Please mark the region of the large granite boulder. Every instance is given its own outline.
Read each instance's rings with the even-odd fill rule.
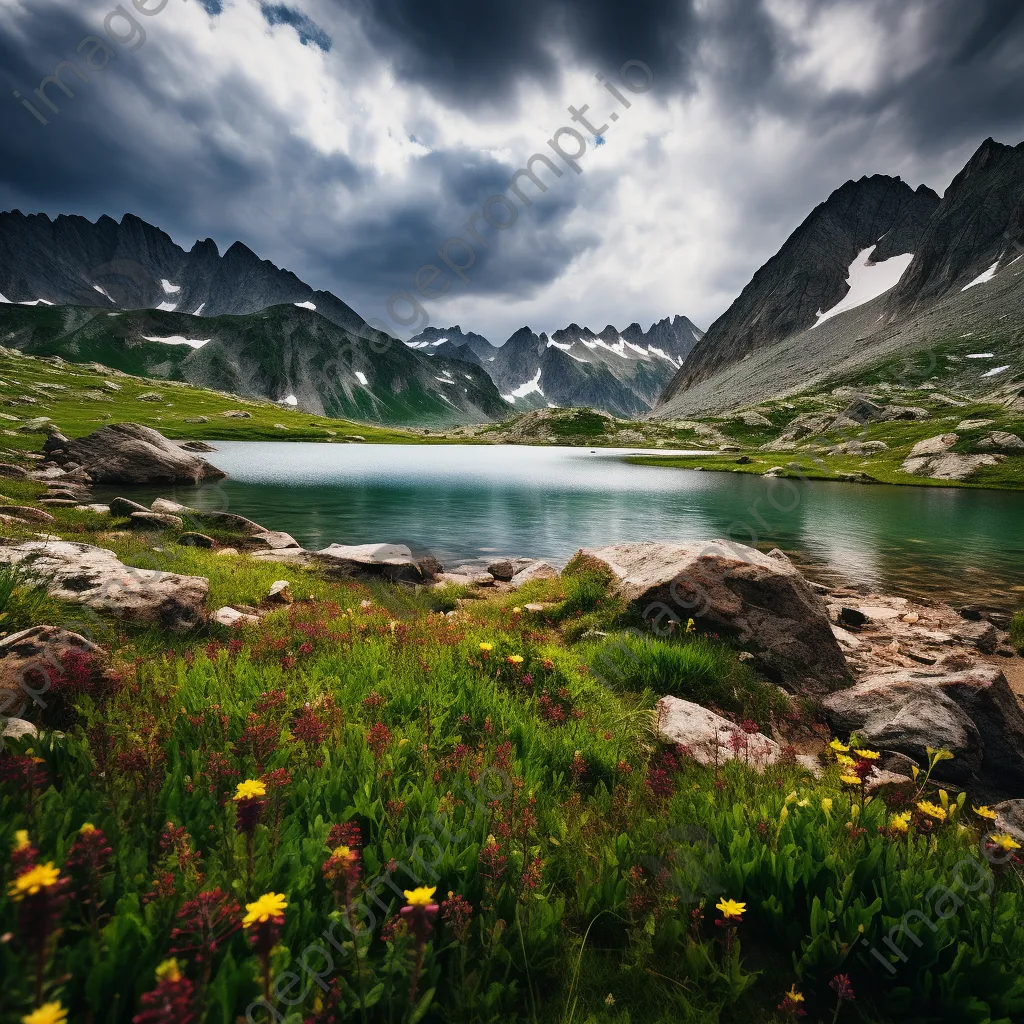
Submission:
[[[0,564],[20,564],[31,577],[39,580],[54,598],[87,606],[95,610],[135,623],[152,623],[173,631],[185,631],[206,622],[205,606],[209,585],[208,579],[127,566],[122,563],[112,551],[87,544],[56,540],[0,545]]]
[[[112,484],[195,483],[223,478],[225,474],[201,458],[184,450],[152,428],[133,423],[121,423],[104,427],[85,437],[70,440],[59,434],[52,434],[43,445],[45,454],[60,465],[75,464],[84,468],[95,483]]]
[[[612,576],[612,590],[662,636],[692,618],[703,627],[734,634],[754,655],[756,667],[793,692],[820,696],[849,685],[852,680],[844,657],[832,630],[825,605],[789,559],[771,557],[749,547],[725,541],[692,544],[630,543],[582,552],[585,557],[605,566]]]
[[[736,724],[701,706],[672,696],[660,698],[656,706],[656,729],[658,737],[664,741],[684,746],[689,756],[703,765],[719,766],[730,760],[742,760],[758,770],[775,763],[782,757],[782,749],[776,741],[760,733],[747,734]]]
[[[843,737],[855,732],[870,744],[902,753],[923,764],[928,762],[926,747],[951,749],[955,759],[937,764],[935,778],[968,786],[986,797],[1024,795],[1024,712],[1002,672],[995,666],[981,665],[963,672],[898,671],[871,676],[849,689],[832,694],[824,702],[825,714],[834,731]]]

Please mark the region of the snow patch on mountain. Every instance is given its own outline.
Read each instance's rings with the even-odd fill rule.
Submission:
[[[870,256],[877,246],[874,245],[861,251],[849,268],[847,282],[850,290],[844,299],[827,311],[819,314],[815,328],[836,316],[870,302],[896,286],[912,262],[914,257],[912,253],[896,256],[879,263],[871,263]]]
[[[93,287],[95,291],[102,295],[109,300],[112,304],[116,305],[115,300],[108,294],[106,290],[99,285],[94,284]]]
[[[317,307],[315,304],[308,300],[306,301],[293,303],[296,307],[310,310],[315,311]]]
[[[364,386],[368,386],[368,380],[365,374],[361,371],[354,371],[356,377],[359,383]]]
[[[972,288],[989,282],[994,279],[998,270],[1001,261],[997,260],[993,265],[963,288],[960,290],[966,291]]]
[[[543,397],[545,396],[540,386],[542,370],[538,369],[534,378],[508,394],[500,396],[506,401],[515,404],[516,399],[523,398],[532,393],[536,393]]]
[[[186,345],[198,350],[212,339],[189,339],[182,336],[170,336],[166,337],[156,336],[143,336],[144,340],[171,345]]]
[[[176,311],[177,307],[177,303],[164,302],[156,307],[158,311],[172,312]]]
[[[172,283],[167,279],[161,279],[161,285],[165,294],[172,295],[179,293],[181,290],[181,286]]]

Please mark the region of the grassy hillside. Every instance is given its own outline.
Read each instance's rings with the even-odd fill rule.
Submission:
[[[68,436],[82,436],[108,423],[130,421],[153,427],[172,439],[288,440],[346,441],[362,439],[375,442],[418,443],[422,435],[311,415],[265,401],[256,401],[171,381],[135,377],[97,365],[67,363],[60,359],[32,357],[0,348],[0,421],[3,425],[1,447],[17,450],[38,450],[48,424],[32,424],[44,417]],[[244,419],[223,415],[230,412],[248,413]]]
[[[871,478],[874,482],[920,486],[961,486],[1018,489],[1024,487],[1024,456],[1010,453],[1000,465],[981,468],[969,481],[961,483],[919,477],[903,472],[901,466],[916,443],[943,434],[955,433],[958,439],[951,453],[982,454],[987,450],[978,444],[994,430],[1024,437],[1024,373],[1020,345],[1003,335],[949,339],[908,357],[892,358],[849,377],[836,379],[827,391],[815,391],[767,401],[732,414],[703,420],[703,429],[714,428],[731,451],[706,457],[636,459],[653,465],[760,474],[781,466],[785,475],[801,475],[813,479]],[[830,428],[840,413],[861,395],[881,406],[898,406],[918,410],[916,419],[876,421]],[[820,417],[827,426],[814,429],[785,446],[765,451],[801,418]],[[887,449],[869,454],[841,454],[830,450],[848,441],[885,444]],[[1001,367],[1009,367],[992,378],[983,375]],[[744,423],[744,415],[753,415],[755,419]]]

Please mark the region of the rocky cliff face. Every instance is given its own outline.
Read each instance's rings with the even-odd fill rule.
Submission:
[[[880,175],[846,183],[812,212],[771,260],[757,272],[736,301],[699,342],[663,396],[663,402],[721,368],[738,361],[752,351],[763,348],[814,325],[819,314],[837,305],[847,295],[849,267],[861,251],[874,247],[871,257],[877,262],[915,250],[926,222],[939,203],[939,197],[925,186],[915,191],[900,179]]]
[[[198,241],[187,253],[163,231],[128,213],[119,223],[106,215],[94,223],[80,216],[23,215],[17,210],[0,214],[0,294],[6,302],[83,306],[106,310],[151,308],[202,316],[254,313],[270,306],[285,303],[306,303],[339,327],[355,332],[361,329],[364,321],[346,304],[331,293],[313,290],[294,274],[260,258],[239,241],[221,255],[213,239]]]
[[[1017,322],[1024,303],[1024,172],[1024,144],[1013,147],[986,140],[941,198],[923,186],[915,192],[897,178],[875,177],[847,183],[812,213],[771,260],[757,272],[731,308],[712,326],[661,397],[654,414],[663,419],[724,410],[827,380],[828,373],[863,365],[868,354],[881,358],[922,348],[944,337],[983,337]],[[855,276],[869,276],[879,270],[884,287],[857,298]],[[843,308],[831,318],[818,319],[845,300]]]
[[[987,139],[952,183],[914,248],[915,258],[892,296],[892,310],[897,313],[913,312],[953,292],[963,289],[989,270],[996,273],[1024,254],[1024,143],[1014,148]]]

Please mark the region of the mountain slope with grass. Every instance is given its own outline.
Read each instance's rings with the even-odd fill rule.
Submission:
[[[310,413],[382,424],[443,426],[500,419],[510,411],[488,376],[480,368],[462,362],[431,359],[364,325],[364,335],[358,336],[324,318],[318,311],[284,304],[243,316],[195,316],[154,309],[111,313],[78,307],[8,305],[0,305],[0,344],[37,355],[53,355],[80,362],[93,361],[131,373],[196,385],[300,407]]]

